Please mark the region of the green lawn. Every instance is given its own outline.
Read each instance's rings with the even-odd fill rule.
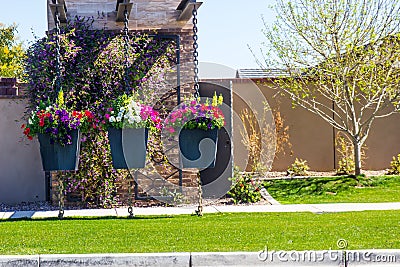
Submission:
[[[143,217],[132,219],[103,218],[91,219],[37,220],[0,221],[0,254],[87,253],[123,253],[146,252],[178,252],[211,251],[261,251],[267,244],[269,249],[284,250],[336,249],[336,243],[338,239],[343,238],[349,242],[349,249],[394,248],[400,248],[400,211],[370,211],[362,212],[321,214],[303,213],[263,213],[207,214],[201,218],[194,216],[154,217]]]
[[[348,177],[337,177],[315,178],[302,179],[282,180],[269,181],[264,184],[268,191],[275,199],[283,204],[298,204],[302,203],[306,204],[319,203],[348,203],[352,202],[356,203],[393,202],[400,202],[400,176],[380,176],[378,177],[360,177],[356,178]]]

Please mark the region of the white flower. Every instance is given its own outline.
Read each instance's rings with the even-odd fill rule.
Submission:
[[[109,121],[111,122],[115,122],[116,120],[114,116],[110,116]]]
[[[133,117],[136,122],[141,122],[141,117],[139,116],[135,116]]]

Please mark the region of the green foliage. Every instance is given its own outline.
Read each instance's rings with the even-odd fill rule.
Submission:
[[[171,190],[167,187],[163,187],[160,192],[160,195],[164,197],[169,198],[171,201],[172,205],[179,205],[185,202],[184,201],[185,196],[180,192],[177,189]],[[168,202],[168,199],[167,200]]]
[[[390,164],[391,169],[388,172],[388,174],[395,175],[399,175],[400,173],[400,154],[398,154],[397,157],[398,158],[394,157],[393,158],[393,159]]]
[[[6,26],[0,23],[0,77],[13,77],[22,78],[24,69],[23,62],[26,57],[26,54],[22,46],[22,43],[18,42],[16,35],[17,31],[17,27],[15,24],[10,26]]]
[[[354,161],[352,157],[347,157],[345,158],[341,158],[338,162],[338,167],[336,171],[336,174],[339,175],[348,175],[354,172],[355,166],[355,165]]]
[[[354,158],[353,157],[354,153],[354,149],[352,144],[348,141],[345,136],[339,135],[336,137],[336,141],[337,151],[339,155],[338,167],[336,171],[337,176],[338,175],[348,175],[354,172],[355,168]]]
[[[306,160],[304,160],[296,158],[293,164],[289,167],[287,171],[288,175],[293,176],[304,176],[308,174],[309,167]]]
[[[250,173],[241,173],[237,165],[234,169],[233,176],[230,180],[232,181],[232,185],[230,190],[228,194],[233,200],[235,204],[242,203],[254,203],[260,201],[261,197],[260,188],[261,185],[259,181],[255,180]]]
[[[92,129],[92,130],[81,144],[81,151],[79,165],[79,171],[72,175],[65,172],[57,172],[56,177],[65,183],[66,187],[66,193],[78,193],[81,197],[81,201],[88,207],[100,207],[104,208],[116,206],[120,202],[116,191],[118,190],[117,181],[123,177],[130,175],[128,171],[120,170],[113,170],[111,162],[111,155],[109,150],[109,146],[105,146],[107,139],[107,134],[104,132],[97,129]],[[104,162],[104,164],[99,164],[99,162]]]

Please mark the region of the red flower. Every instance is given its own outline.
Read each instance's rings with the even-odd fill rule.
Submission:
[[[28,136],[29,139],[30,128],[28,127],[26,128],[25,129],[23,133],[27,136]]]
[[[89,119],[93,119],[94,117],[94,115],[88,110],[85,111],[85,116],[89,118]]]

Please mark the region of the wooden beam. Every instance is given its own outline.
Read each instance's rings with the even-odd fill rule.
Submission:
[[[181,13],[177,19],[179,21],[188,21],[192,16],[192,12],[195,5],[196,9],[197,9],[204,3],[202,2],[192,2],[188,1],[186,5],[183,9]]]
[[[52,14],[55,20],[56,10],[56,9],[58,10],[60,23],[65,23],[67,22],[66,9],[63,7],[65,7],[65,3],[61,3],[57,4],[49,4]]]
[[[133,4],[134,3],[119,3],[118,6],[117,10],[117,14],[116,21],[119,22],[123,22],[125,17],[124,18],[124,14],[125,8],[128,12],[128,18],[129,18]]]

